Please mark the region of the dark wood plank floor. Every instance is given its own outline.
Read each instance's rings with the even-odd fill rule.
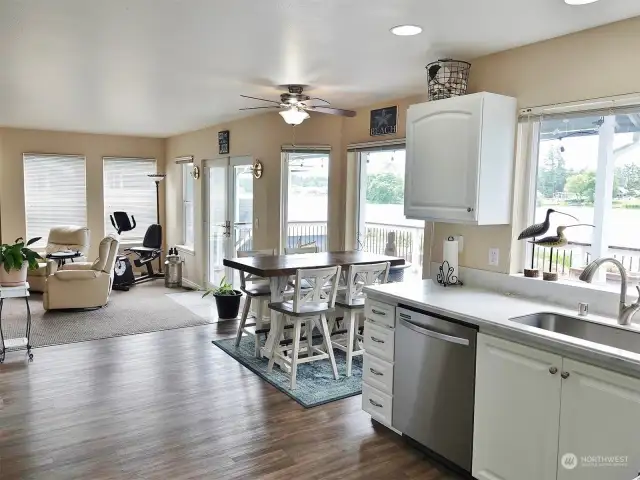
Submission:
[[[214,338],[229,337],[236,329],[235,321],[220,324],[37,349],[33,363],[27,364],[21,352],[8,353],[5,365],[0,365],[0,479],[87,479],[314,479],[415,479],[440,480],[456,478],[436,466],[390,431],[373,425],[370,419],[360,408],[360,396],[309,409],[305,409],[243,367],[209,342]]]

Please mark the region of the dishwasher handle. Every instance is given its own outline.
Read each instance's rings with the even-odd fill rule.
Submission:
[[[457,344],[465,346],[469,346],[470,343],[468,339],[449,335],[438,332],[425,328],[414,323],[408,321],[403,318],[400,318],[399,321],[401,325],[412,330],[416,332],[430,337],[448,342]]]

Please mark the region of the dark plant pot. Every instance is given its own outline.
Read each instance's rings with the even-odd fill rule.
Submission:
[[[219,319],[235,319],[238,315],[242,293],[235,289],[236,295],[220,295],[214,294],[215,299],[217,308],[218,314]]]

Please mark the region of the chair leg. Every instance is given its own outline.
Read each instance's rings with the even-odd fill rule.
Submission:
[[[332,367],[335,379],[338,380],[338,373],[332,346],[331,341],[326,315],[322,314],[320,322],[322,331],[322,334],[324,338],[324,343],[327,350]]]
[[[258,300],[258,309],[257,316],[255,320],[255,327],[256,331],[262,329],[263,311],[265,302],[261,296]],[[260,356],[261,343],[260,342],[260,335],[256,333],[255,338],[255,344],[254,353],[255,357],[259,358]]]
[[[301,319],[294,319],[293,340],[293,348],[291,354],[291,376],[290,387],[292,390],[296,388],[296,384],[297,368],[300,345],[301,323]]]
[[[347,329],[347,341],[346,345],[347,349],[346,356],[346,376],[350,378],[352,371],[352,365],[354,346],[354,339],[355,319],[353,314],[350,310],[346,310],[344,316],[345,314],[345,321]]]
[[[248,314],[250,310],[251,301],[251,297],[247,295],[245,298],[245,302],[241,319],[238,328],[235,344],[236,347],[238,347],[240,343],[245,325],[247,320]]]
[[[310,318],[306,320],[306,324],[307,350],[307,357],[309,357],[313,356],[314,352],[313,351],[313,322]]]
[[[270,373],[272,372],[276,357],[276,353],[280,351],[280,338],[284,329],[284,321],[286,317],[284,317],[280,323],[279,321],[279,327],[277,332],[274,332],[275,336],[274,337],[274,344],[272,349],[270,353],[270,357],[267,369],[267,372]]]

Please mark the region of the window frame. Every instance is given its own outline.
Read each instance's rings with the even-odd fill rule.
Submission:
[[[102,187],[104,224],[105,236],[110,230],[110,226],[109,215],[113,212],[107,211],[107,203],[106,190],[107,186],[105,180],[106,170],[105,166],[109,161],[146,162],[153,162],[155,168],[153,173],[158,173],[158,162],[156,158],[148,157],[109,156],[102,156],[102,175],[103,183]],[[140,234],[133,238],[129,238],[125,233],[121,234],[121,245],[130,246],[138,246],[142,245],[146,229],[143,230],[142,225],[137,225],[136,230]],[[148,180],[153,189],[154,194],[153,205],[153,220],[151,224],[155,223],[158,215],[154,180],[150,178]],[[128,211],[129,215],[133,212]]]
[[[22,154],[23,160],[22,164],[23,170],[23,181],[24,197],[23,201],[24,207],[24,223],[25,241],[38,236],[38,234],[31,236],[28,231],[28,219],[29,213],[27,191],[28,191],[27,170],[26,165],[28,162],[29,158],[34,158],[56,157],[68,159],[79,160],[82,162],[84,181],[84,222],[79,222],[79,226],[88,227],[88,211],[87,188],[87,171],[86,156],[77,154],[34,153],[32,152],[26,152]],[[38,251],[44,251],[47,243],[48,234],[43,234],[40,240],[33,244],[32,248]],[[60,188],[59,192],[64,194],[65,190]],[[71,222],[64,222],[67,224],[71,224]]]
[[[193,251],[195,247],[195,188],[196,184],[195,179],[193,176],[193,162],[185,162],[181,164],[182,184],[182,240],[180,246]],[[187,218],[188,216],[187,211],[190,211],[192,232],[191,233],[191,242],[188,241],[188,225]],[[191,200],[187,199],[187,182],[191,182]],[[190,202],[191,206],[191,210],[187,207]]]
[[[590,246],[584,248],[593,259],[610,255],[609,249],[612,242],[608,239],[611,232],[610,222],[613,199],[613,179],[616,158],[608,153],[613,153],[613,143],[615,136],[615,116],[633,112],[640,113],[640,103],[630,103],[626,102],[617,108],[599,109],[584,108],[580,105],[572,104],[521,110],[516,163],[519,157],[524,157],[524,175],[520,184],[522,191],[521,198],[514,194],[514,237],[521,231],[535,222],[539,165],[540,127],[542,122],[551,118],[566,117],[586,117],[599,115],[605,118],[599,133],[598,161],[596,171],[596,192],[594,196],[593,215],[593,232]],[[513,239],[514,248],[519,254],[513,255],[518,264],[512,266],[512,272],[521,273],[532,264],[532,249],[521,245],[525,242]],[[605,281],[605,269],[599,269],[597,281]],[[603,100],[597,104],[616,103],[616,99]],[[552,110],[554,114],[544,115],[544,109]],[[603,147],[602,139],[608,147]],[[602,194],[609,192],[608,196]]]

